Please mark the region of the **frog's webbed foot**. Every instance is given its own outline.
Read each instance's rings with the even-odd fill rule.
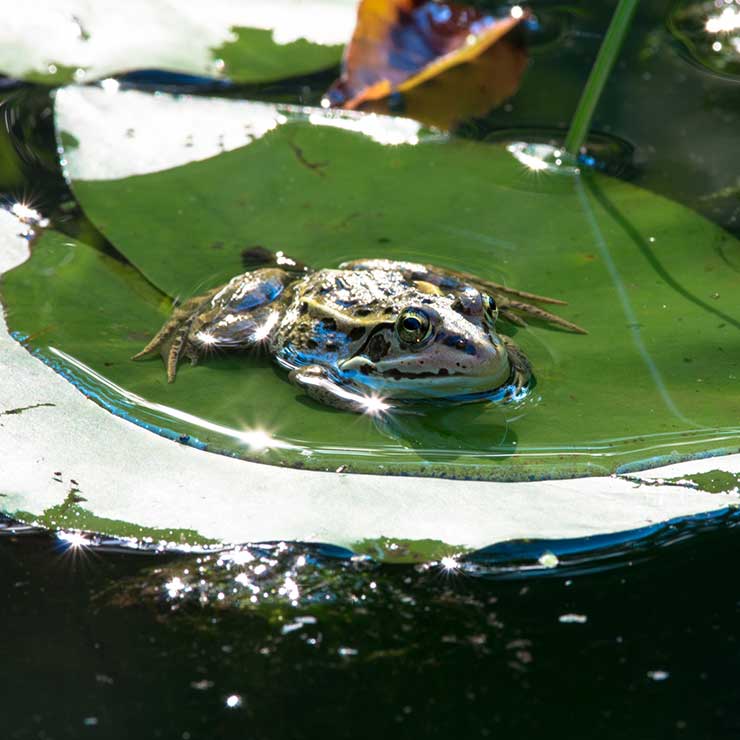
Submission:
[[[174,309],[170,318],[142,351],[133,356],[134,360],[159,352],[166,365],[168,382],[174,382],[180,358],[185,357],[195,365],[200,357],[219,349],[247,349],[267,339],[280,318],[280,311],[271,305],[282,292],[289,276],[282,270],[259,270],[233,278],[230,282],[203,295],[190,299]]]
[[[168,382],[173,382],[176,374],[177,367],[181,354],[189,359],[195,365],[200,355],[189,339],[192,326],[198,316],[200,309],[219,291],[216,289],[206,294],[191,299],[176,307],[170,317],[147,345],[130,359],[137,360],[157,352],[160,353],[166,365]]]
[[[315,400],[338,409],[355,413],[364,413],[376,415],[390,411],[393,407],[378,396],[368,395],[355,386],[338,381],[328,369],[319,365],[310,365],[292,370],[289,374],[289,380],[300,388],[308,395]]]
[[[587,334],[588,332],[582,327],[536,305],[520,301],[511,300],[506,296],[500,296],[495,296],[498,302],[500,315],[517,326],[526,327],[528,323],[517,312],[539,319],[547,323],[557,325],[579,334]],[[548,302],[554,302],[552,298]],[[563,305],[565,302],[559,301]]]
[[[520,313],[540,320],[546,323],[557,325],[579,334],[589,333],[580,326],[534,304],[539,303],[558,305],[567,305],[566,301],[512,288],[490,281],[477,278],[472,275],[461,273],[460,277],[463,282],[471,285],[482,292],[488,293],[495,299],[501,316],[517,326],[526,327],[527,323]]]
[[[512,371],[511,378],[511,384],[515,387],[516,393],[526,386],[530,383],[532,376],[532,371],[530,363],[526,356],[516,344],[512,340],[507,337],[502,337],[508,354],[509,362]]]

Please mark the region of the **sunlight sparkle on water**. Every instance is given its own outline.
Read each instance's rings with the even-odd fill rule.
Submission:
[[[546,568],[556,568],[559,564],[559,560],[557,556],[553,553],[549,551],[545,551],[539,558],[538,561],[540,565]]]
[[[536,172],[548,170],[550,165],[540,156],[536,153],[532,153],[528,152],[524,145],[519,143],[508,145],[507,150],[514,155],[516,159],[524,165],[528,169]]]
[[[706,22],[705,26],[705,30],[710,33],[729,33],[740,30],[740,11],[728,6],[719,15],[709,17]]]
[[[450,573],[456,571],[460,568],[460,564],[458,560],[453,556],[444,556],[440,561],[440,566],[445,572]]]
[[[505,147],[528,171],[537,174],[546,172],[570,175],[580,175],[580,170],[576,165],[575,159],[571,157],[561,150],[548,144],[520,142],[513,142]]]
[[[198,331],[195,336],[199,343],[206,347],[209,347],[216,343],[216,338],[210,332],[204,331]]]
[[[18,201],[9,208],[15,217],[24,224],[29,225],[37,225],[45,228],[49,223],[47,219],[42,216],[43,215],[28,203]]]
[[[418,145],[422,125],[411,119],[399,117],[395,118],[374,114],[364,114],[360,116],[353,116],[328,111],[319,113],[311,113],[308,120],[312,125],[333,127],[364,134],[379,144],[395,146],[404,144],[409,145]]]
[[[232,694],[226,698],[225,703],[228,708],[232,709],[241,707],[243,702],[242,697],[236,694]]]
[[[523,16],[524,12],[522,6],[516,5],[511,7],[510,12],[511,16],[515,19],[519,19]]]
[[[367,414],[373,415],[377,415],[387,411],[392,407],[385,402],[382,398],[376,395],[366,396],[362,401]]]
[[[60,531],[57,535],[58,539],[68,544],[71,549],[78,549],[89,546],[93,543],[80,532],[72,532]]]
[[[240,432],[239,436],[240,440],[247,444],[252,451],[260,451],[280,446],[271,434],[266,431],[261,429],[254,429]]]
[[[113,94],[117,93],[120,88],[120,83],[116,79],[112,78],[106,78],[101,81],[100,85],[105,92],[109,94]]]
[[[263,324],[254,331],[254,339],[259,342],[266,340],[279,320],[279,313],[273,310]]]
[[[163,585],[170,599],[178,598],[186,589],[186,584],[178,577],[174,577]]]

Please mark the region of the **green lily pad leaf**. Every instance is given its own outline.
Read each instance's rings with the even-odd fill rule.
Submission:
[[[131,313],[134,319],[160,310],[161,295],[129,267],[95,249],[48,230],[34,245],[31,261],[2,280],[3,299],[12,295],[11,320],[26,324],[30,305],[40,313],[37,336],[8,335],[5,316],[0,313],[0,356],[4,372],[0,405],[0,444],[14,451],[5,461],[0,489],[0,511],[20,520],[58,530],[68,547],[83,548],[98,540],[79,534],[82,529],[158,548],[204,546],[215,543],[280,541],[325,542],[396,561],[440,559],[445,568],[454,568],[458,554],[527,535],[527,546],[508,546],[495,557],[552,568],[558,563],[557,553],[571,554],[616,541],[597,537],[568,543],[542,541],[613,533],[636,530],[630,537],[642,538],[682,519],[737,503],[737,493],[713,494],[695,490],[693,480],[668,484],[635,476],[527,483],[485,483],[427,479],[423,484],[409,476],[336,475],[251,463],[225,456],[203,454],[197,439],[179,437],[180,445],[147,433],[107,412],[142,423],[147,412],[151,427],[167,438],[179,424],[212,436],[214,450],[230,431],[174,408],[155,406],[88,368],[56,346],[75,347],[81,356],[116,351],[125,319],[114,314],[122,298],[127,316],[133,302],[142,304]],[[43,222],[26,208],[0,211],[0,274],[28,260],[30,234]],[[466,449],[454,440],[458,425],[485,423],[485,407],[477,406],[477,415],[461,408],[436,420],[418,419],[418,435],[426,424],[439,436],[426,446],[446,444],[453,453]],[[737,474],[740,454],[720,460],[703,460],[650,471],[649,476],[686,478],[717,468]],[[232,438],[233,450],[259,459],[257,442],[287,450],[286,440],[255,431],[244,433],[241,451]],[[360,451],[349,449],[363,420],[336,413],[344,431],[338,455],[352,464]],[[209,398],[216,417],[224,414],[216,392]],[[325,455],[331,451],[304,447],[308,457]],[[70,318],[69,332],[59,331],[60,320]],[[115,372],[114,362],[103,360],[104,372]],[[93,396],[99,405],[91,404],[76,389]],[[479,425],[475,437],[485,438],[488,430]],[[377,460],[384,450],[365,450]],[[39,359],[52,366],[72,383],[51,371]],[[718,522],[728,511],[724,508],[712,518]],[[374,471],[394,469],[384,461]]]
[[[204,3],[189,0],[172,5],[138,0],[122,3],[111,0],[60,0],[42,11],[33,2],[15,7],[0,27],[0,74],[50,85],[88,81],[134,70],[155,69],[209,77],[226,77],[236,82],[257,83],[310,73],[339,64],[343,45],[350,39],[355,19],[356,0],[328,0],[310,4],[296,0],[252,0],[243,4],[220,0]]]
[[[173,99],[151,96],[133,137],[122,137],[108,169],[99,147],[111,152],[111,124],[134,97],[87,90],[76,122],[67,109],[77,92],[69,89],[57,99],[59,132],[79,142],[63,152],[74,191],[91,219],[162,294],[158,294],[131,269],[89,248],[47,235],[38,244],[30,261],[7,277],[3,288],[11,328],[30,337],[26,342],[99,399],[164,433],[185,435],[192,443],[262,460],[318,468],[508,479],[570,476],[632,470],[708,453],[737,451],[739,442],[737,387],[740,274],[725,257],[740,249],[737,240],[689,210],[618,180],[585,173],[578,177],[550,173],[521,155],[521,148],[426,137],[421,129],[394,145],[379,143],[403,121],[272,109],[279,122],[257,138],[250,133],[242,146],[185,164],[181,149],[168,170],[152,148],[150,132],[165,125]],[[228,355],[210,358],[197,367],[183,367],[175,384],[167,385],[160,360],[135,364],[128,359],[159,327],[169,311],[167,296],[187,296],[222,282],[241,270],[240,251],[259,243],[321,268],[363,256],[411,259],[461,269],[526,290],[569,300],[563,315],[589,329],[585,337],[539,325],[516,331],[516,339],[532,362],[538,384],[523,406],[493,405],[455,409],[456,423],[446,422],[450,409],[430,409],[424,419],[351,417],[307,401],[265,357]],[[267,108],[214,100],[223,126],[263,122]],[[196,126],[202,101],[181,100]]]

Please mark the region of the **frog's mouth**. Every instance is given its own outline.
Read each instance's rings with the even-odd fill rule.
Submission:
[[[368,358],[360,355],[351,358],[339,364],[339,371],[356,373],[354,381],[371,387],[375,390],[386,393],[390,396],[436,397],[447,396],[463,393],[472,393],[490,391],[508,382],[511,370],[508,362],[504,362],[492,372],[477,374],[454,373],[445,368],[434,371],[404,372],[396,367],[386,370],[382,370]]]

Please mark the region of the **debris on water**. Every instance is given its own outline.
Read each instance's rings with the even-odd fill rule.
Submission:
[[[213,688],[215,682],[205,679],[202,680],[191,682],[190,686],[194,689],[200,691],[204,691]]]
[[[568,613],[559,616],[559,622],[563,624],[583,624],[587,623],[588,619],[587,615],[581,614],[572,613]]]
[[[538,559],[539,564],[547,568],[553,568],[557,567],[559,563],[559,559],[553,552],[549,551],[545,551]]]
[[[293,622],[283,625],[280,634],[285,635],[301,629],[306,625],[312,624],[316,624],[317,621],[315,617],[308,616],[297,617]]]
[[[654,681],[659,682],[667,680],[670,676],[669,672],[662,670],[652,670],[647,672],[647,676]]]

